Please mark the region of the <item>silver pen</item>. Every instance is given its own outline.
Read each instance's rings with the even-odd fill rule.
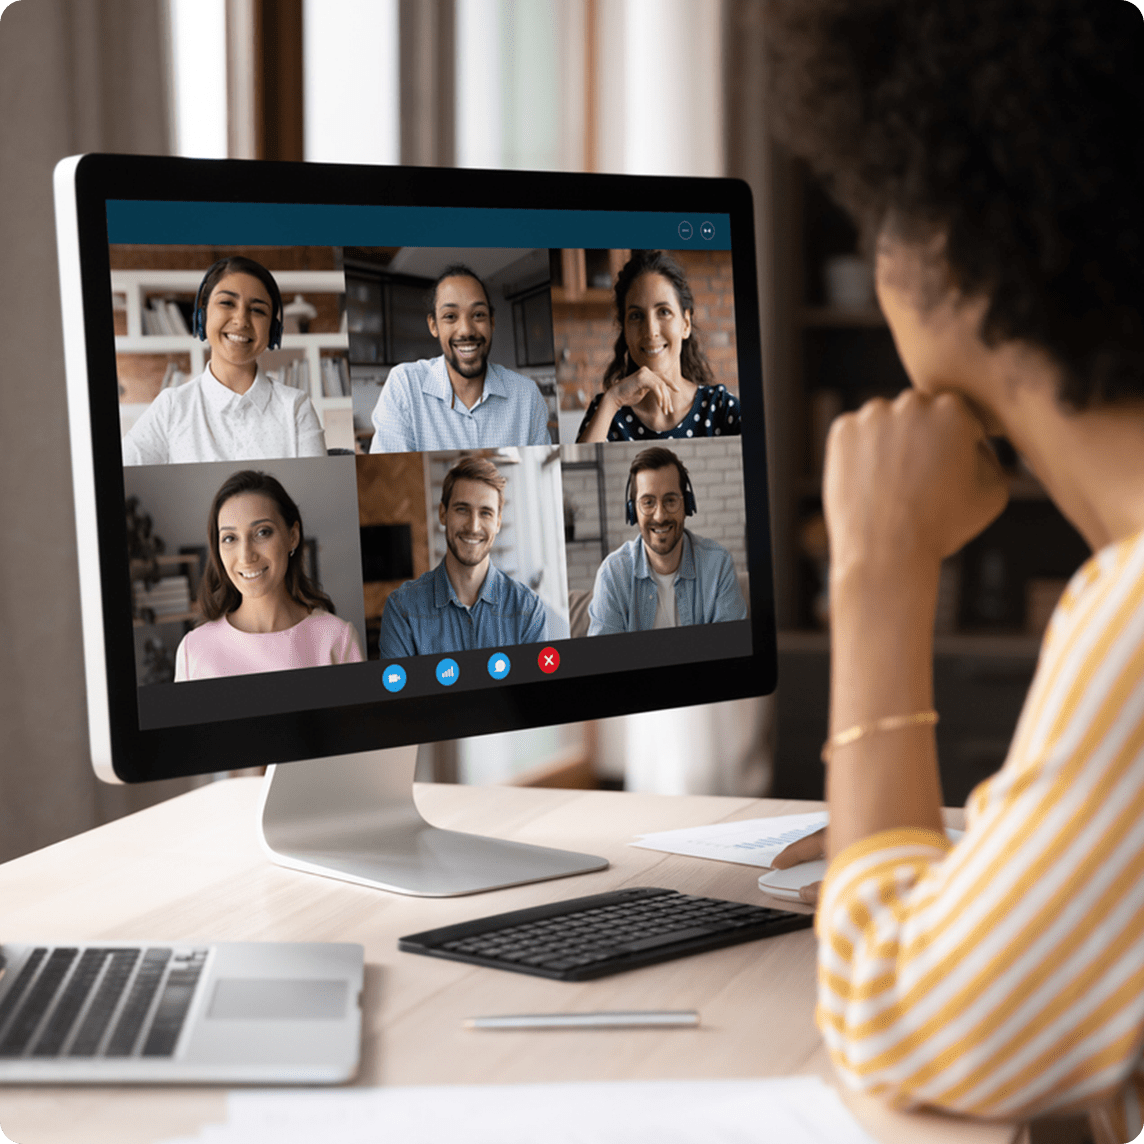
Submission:
[[[471,1017],[464,1019],[462,1027],[472,1029],[541,1029],[675,1027],[695,1027],[699,1025],[699,1013],[693,1010],[678,1011],[614,1011],[571,1013],[527,1014]]]

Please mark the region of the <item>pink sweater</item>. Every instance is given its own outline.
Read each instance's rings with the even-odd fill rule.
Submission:
[[[186,635],[177,649],[175,682],[363,661],[363,656],[356,631],[352,625],[322,610],[316,610],[290,629],[269,633],[246,633],[233,628],[225,617],[203,624]]]

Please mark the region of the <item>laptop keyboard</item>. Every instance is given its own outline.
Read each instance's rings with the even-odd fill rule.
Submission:
[[[139,948],[39,948],[32,951],[0,1001],[0,1059],[79,1057],[172,1057],[207,957],[207,950],[177,950],[169,947]]]
[[[585,980],[737,943],[771,936],[812,925],[813,916],[742,903],[690,895],[659,888],[633,888],[569,900],[492,916],[405,937],[398,942],[402,950],[563,980]]]

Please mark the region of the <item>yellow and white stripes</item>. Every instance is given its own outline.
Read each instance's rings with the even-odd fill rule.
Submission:
[[[816,924],[819,937],[819,1024],[837,1068],[849,1086],[882,1095],[899,1107],[931,1105],[973,1115],[1012,1119],[1100,1104],[1114,1135],[1127,1142],[1141,1132],[1144,1099],[1144,597],[1144,533],[1098,553],[1074,576],[1050,624],[1032,686],[1004,767],[969,796],[965,837],[955,846],[927,829],[881,832],[847,848],[828,869]]]

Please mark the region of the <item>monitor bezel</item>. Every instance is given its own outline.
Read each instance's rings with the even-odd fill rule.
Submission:
[[[776,685],[776,636],[753,204],[748,185],[727,179],[289,163],[90,154],[64,161],[57,170],[57,217],[67,360],[91,749],[97,773],[111,781],[142,782],[404,745],[770,694]],[[609,210],[623,209],[729,215],[744,454],[752,655],[700,663],[691,671],[672,666],[487,688],[450,696],[445,710],[440,696],[380,698],[374,703],[140,731],[133,643],[107,634],[132,631],[132,613],[124,515],[124,484],[118,418],[106,205],[111,200],[419,206]],[[219,766],[222,745],[233,760]],[[82,327],[73,312],[82,306]],[[99,558],[91,564],[93,542]]]

